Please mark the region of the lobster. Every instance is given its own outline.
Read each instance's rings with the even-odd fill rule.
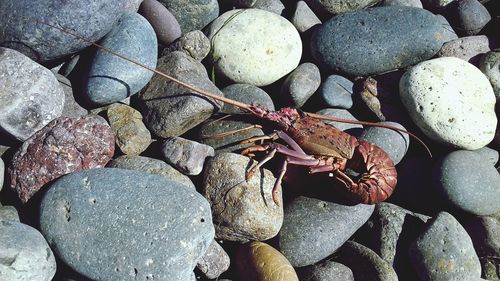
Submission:
[[[191,85],[122,55],[110,49],[88,40],[77,34],[46,22],[34,20],[38,22],[52,27],[110,53],[129,62],[147,69],[202,96],[230,104],[258,117],[272,122],[278,128],[272,134],[245,139],[242,143],[255,143],[259,141],[268,141],[261,144],[256,144],[245,149],[241,153],[245,155],[252,155],[256,151],[267,152],[267,156],[247,171],[246,176],[247,180],[263,165],[270,160],[277,154],[283,154],[285,158],[272,191],[274,202],[278,205],[277,195],[288,165],[304,166],[309,167],[309,174],[328,173],[329,177],[334,178],[346,188],[358,203],[373,204],[383,201],[391,195],[397,183],[397,172],[394,164],[386,152],[376,145],[363,140],[358,140],[354,137],[320,120],[325,120],[382,127],[409,134],[423,145],[432,158],[432,154],[424,142],[412,133],[395,127],[368,122],[346,120],[310,113],[303,112],[296,109],[287,107],[276,111],[270,111],[261,107],[247,104],[210,93],[196,88]],[[347,168],[361,174],[356,181],[350,178],[346,173]],[[281,139],[285,144],[275,141]]]

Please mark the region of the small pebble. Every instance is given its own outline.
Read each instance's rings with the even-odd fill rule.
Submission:
[[[111,129],[115,135],[116,143],[122,152],[125,154],[137,155],[143,152],[151,144],[151,134],[142,121],[142,116],[140,112],[129,106],[124,104],[114,103],[107,110],[107,115]]]
[[[409,135],[405,133],[399,132],[393,130],[380,127],[368,127],[360,134],[359,139],[365,140],[378,146],[387,153],[394,163],[394,164],[398,164],[405,155],[409,148],[410,142]],[[397,123],[393,122],[379,122],[378,124],[393,126],[394,127],[405,130],[403,126]]]
[[[358,121],[350,112],[344,109],[340,109],[326,108],[328,109],[323,109],[315,113],[328,116],[336,118]],[[324,122],[337,128],[342,131],[344,131],[352,129],[362,129],[363,127],[362,125],[358,124],[354,124],[344,123],[333,121],[327,121],[325,120]]]
[[[283,83],[281,89],[281,94],[286,104],[291,107],[299,108],[303,106],[307,101],[316,91],[320,85],[321,79],[319,68],[315,64],[311,63],[303,63],[298,66],[293,72],[289,74]]]
[[[412,7],[423,8],[422,2],[419,0],[385,0],[382,2],[382,6],[408,6]]]
[[[480,60],[479,67],[483,73],[487,76],[493,88],[495,95],[498,101],[500,98],[500,50],[495,50],[489,52],[482,56]]]
[[[284,4],[279,0],[256,0],[254,4],[253,3],[252,8],[259,9],[274,13],[278,15],[282,14],[285,8]]]
[[[483,27],[491,20],[491,16],[488,11],[479,1],[475,0],[456,0],[452,5],[451,3],[449,10],[451,21],[457,32],[459,34],[462,36],[468,36],[475,35],[480,32]]]
[[[201,62],[210,52],[210,42],[206,35],[202,31],[198,30],[194,30],[184,34],[177,40],[173,43],[166,47],[163,52],[165,56],[167,52],[180,51],[185,53],[194,59]]]
[[[19,213],[18,215],[17,209],[13,206],[1,206],[0,204],[0,224],[1,222],[1,221],[5,221],[20,222]]]
[[[253,85],[247,84],[233,84],[221,89],[225,97],[241,102],[248,104],[257,105],[265,108],[269,110],[274,111],[275,107],[271,98],[265,91],[258,87]],[[247,113],[247,112],[229,104],[225,103],[221,113],[235,114],[236,113]]]
[[[338,75],[329,75],[326,79],[320,86],[318,93],[322,101],[326,106],[331,107],[346,109],[350,109],[353,104],[353,88],[354,84],[346,78]]]
[[[297,29],[300,33],[304,33],[314,26],[322,23],[321,21],[314,13],[309,7],[305,1],[298,1],[296,7],[294,14],[291,20],[292,23]]]
[[[456,57],[475,65],[479,65],[479,59],[486,53],[490,51],[490,40],[484,35],[477,36],[471,36],[463,37],[444,43],[437,55],[439,57]]]
[[[181,28],[183,34],[195,30],[201,30],[219,16],[219,5],[217,0],[159,0],[174,16],[177,20]]]
[[[163,141],[161,149],[161,154],[165,161],[178,169],[178,170],[187,175],[197,175],[202,172],[206,157],[214,156],[214,150],[212,147],[193,141],[179,137],[170,137]]]
[[[206,278],[211,279],[217,279],[223,272],[227,271],[230,265],[230,257],[221,246],[214,239],[203,256],[198,260],[196,268],[201,271]]]
[[[335,280],[350,281],[354,281],[354,277],[351,269],[344,265],[340,263],[334,261],[329,258],[314,265],[309,266],[299,269],[298,273],[300,281],[330,281]]]
[[[443,42],[448,42],[453,40],[458,39],[458,36],[453,28],[445,17],[439,14],[436,15],[438,22],[439,20],[442,26],[442,30]]]
[[[0,157],[0,191],[1,191],[3,186],[5,175],[5,165],[2,159]]]
[[[181,28],[174,15],[159,2],[156,0],[143,0],[139,8],[139,13],[150,23],[154,30],[157,38],[160,45],[168,45],[173,42],[177,39],[182,35]]]
[[[496,165],[499,159],[499,154],[498,150],[493,149],[486,146],[484,147],[473,151],[475,152],[488,163],[489,163],[494,166]]]
[[[342,0],[311,0],[315,5],[319,5],[321,7],[325,10],[334,15],[360,10],[371,6],[375,4],[381,0],[350,0],[348,4]]]

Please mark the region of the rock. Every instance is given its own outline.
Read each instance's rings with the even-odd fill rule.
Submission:
[[[118,1],[114,0],[94,1],[90,2],[82,1],[68,2],[61,6],[60,0],[43,0],[34,2],[30,0],[9,0],[3,1],[0,13],[0,41],[2,46],[17,50],[31,58],[38,61],[50,61],[80,51],[91,44],[67,35],[55,28],[41,23],[47,22],[53,25],[70,30],[92,42],[96,42],[109,32],[117,20],[128,10],[131,3],[136,3],[137,0]]]
[[[320,86],[318,90],[318,94],[325,106],[346,109],[350,109],[353,104],[353,88],[354,84],[348,79],[338,75],[329,75],[325,80]]]
[[[321,262],[314,265],[309,266],[302,268],[298,273],[300,281],[328,281],[333,280],[354,281],[354,277],[352,271],[346,266],[340,263],[338,263],[330,259]]]
[[[435,187],[443,196],[446,201],[453,206],[466,212],[476,215],[490,215],[500,211],[500,180],[500,175],[493,165],[473,151],[458,150],[450,153],[434,166],[433,176]]]
[[[216,19],[219,14],[219,6],[217,1],[215,0],[159,0],[176,18],[181,28],[183,34],[195,30],[202,30],[207,25],[215,19]]]
[[[182,172],[187,175],[197,175],[202,172],[203,166],[207,157],[214,156],[214,150],[212,147],[193,141],[179,137],[172,137],[164,140],[161,149],[161,153],[166,162],[172,165]]]
[[[139,13],[150,23],[154,30],[159,44],[165,46],[170,44],[180,37],[182,36],[181,28],[177,20],[174,15],[159,2],[156,0],[143,0],[139,9]]]
[[[3,186],[5,175],[5,165],[2,159],[0,157],[0,191],[1,191]]]
[[[344,109],[340,109],[326,108],[316,112],[318,114],[325,115],[337,118],[345,119],[349,120],[358,121],[350,112]],[[363,126],[359,124],[353,124],[345,123],[330,121],[324,121],[324,122],[337,128],[342,131],[344,131],[352,129],[359,129],[363,128]]]
[[[122,152],[125,154],[137,155],[143,152],[151,144],[151,134],[142,121],[142,116],[140,112],[129,106],[124,104],[114,103],[107,110],[107,116],[112,130],[116,138],[116,143]]]
[[[63,111],[61,116],[67,117],[74,118],[82,117],[88,114],[88,110],[79,105],[74,96],[72,87],[71,82],[68,78],[59,74],[55,74],[55,76],[59,82],[60,85],[64,93],[64,102]]]
[[[313,4],[319,6],[330,13],[335,15],[354,11],[363,9],[371,6],[375,4],[381,0],[353,0],[349,1],[341,0],[312,0]]]
[[[206,278],[211,279],[216,279],[224,272],[229,269],[230,263],[230,257],[218,243],[214,239],[202,258],[197,262],[197,269],[201,271]]]
[[[321,81],[320,71],[317,66],[311,63],[303,63],[298,66],[291,74],[289,74],[283,83],[281,89],[281,94],[287,102],[286,102],[289,106],[293,107],[298,108],[302,107],[307,101],[316,91],[320,85]]]
[[[408,6],[412,7],[423,8],[422,2],[419,0],[385,0],[382,2],[382,6]]]
[[[150,279],[167,280],[186,280],[179,277],[191,276],[197,261],[205,252],[213,240],[214,231],[208,202],[199,194],[176,183],[159,176],[137,171],[112,168],[103,168],[73,173],[61,178],[52,184],[43,199],[40,208],[40,224],[42,232],[62,260],[73,269],[91,279],[104,280]]]
[[[183,174],[168,164],[163,161],[157,159],[141,156],[135,156],[123,155],[109,162],[107,166],[111,168],[117,168],[135,170],[142,171],[148,173],[162,176],[168,180],[177,182],[186,186],[194,190],[195,186],[189,177]]]
[[[311,53],[318,63],[333,71],[339,71],[352,76],[365,76],[382,73],[399,68],[403,68],[430,58],[438,52],[443,42],[443,28],[440,20],[430,12],[420,8],[397,6],[386,6],[341,15],[331,18],[318,28],[311,39]]]
[[[474,66],[462,60],[452,57],[444,57],[423,62],[409,69],[402,77],[399,85],[401,99],[411,118],[426,135],[434,140],[451,145],[458,148],[472,150],[480,148],[491,142],[494,136],[497,119],[494,112],[495,96],[487,78]]]
[[[299,280],[293,267],[281,253],[269,245],[263,242],[253,241],[239,247],[235,258],[237,274],[240,278],[241,281],[265,280],[274,281],[297,281]]]
[[[410,259],[421,280],[472,280],[479,279],[481,272],[479,260],[474,250],[472,242],[466,231],[455,218],[448,213],[444,212],[440,212],[432,222],[430,222],[428,227],[412,244],[409,251]]]
[[[453,40],[458,39],[458,35],[455,32],[453,28],[445,17],[439,14],[436,15],[436,16],[439,21],[441,22],[443,29],[442,28],[443,34],[443,42],[448,42]]]
[[[360,244],[353,241],[348,241],[336,252],[336,256],[335,260],[349,267],[352,271],[356,281],[398,281],[398,276],[390,264],[385,261],[370,249]]]
[[[374,205],[365,205],[361,204],[353,206],[348,206],[306,197],[298,197],[288,204],[285,210],[285,215],[282,227],[278,237],[279,241],[279,249],[294,267],[304,266],[313,264],[325,258],[333,253],[367,221],[374,209]]]
[[[499,159],[499,153],[497,150],[490,148],[486,146],[477,150],[474,150],[478,155],[489,163],[494,166],[496,165]]]
[[[0,220],[0,279],[5,280],[34,281],[50,281],[55,274],[56,270],[56,262],[53,254],[49,246],[42,235],[35,229],[30,226],[14,221]]]
[[[482,56],[480,60],[479,67],[483,73],[487,76],[493,88],[497,100],[500,99],[500,50],[495,50],[490,52],[489,52]]]
[[[155,74],[150,82],[148,87],[139,97],[143,105],[142,111],[145,123],[152,133],[164,138],[180,135],[201,123],[222,107],[222,103],[203,97],[186,88]],[[184,53],[175,51],[160,58],[158,62],[158,70],[202,90],[222,96],[222,93],[208,78],[205,67],[199,62],[190,57]]]
[[[210,201],[217,238],[231,241],[246,242],[250,240],[261,241],[274,237],[280,229],[283,221],[283,213],[281,187],[278,187],[276,196],[279,206],[273,201],[272,190],[276,179],[268,169],[256,170],[254,175],[245,181],[247,170],[257,162],[244,156],[231,153],[221,153],[207,161],[203,175],[202,194]]]
[[[13,136],[20,141],[24,141],[46,125],[51,121],[61,116],[64,104],[64,93],[53,73],[30,59],[24,55],[14,50],[0,47],[0,128]]]
[[[427,7],[432,10],[435,11],[439,11],[443,10],[446,6],[455,1],[456,0],[421,0],[423,4],[423,6]]]
[[[271,98],[265,91],[258,87],[253,85],[247,84],[233,84],[221,89],[225,97],[241,102],[248,104],[257,105],[273,111],[276,109]],[[220,113],[234,114],[239,113],[248,113],[234,106],[233,106],[226,103]]]
[[[465,36],[475,35],[480,32],[483,27],[491,20],[491,16],[488,11],[479,1],[475,0],[458,0],[453,2],[450,6],[448,10],[450,14],[451,21],[453,25],[460,35]]]
[[[98,105],[103,105],[117,102],[137,93],[147,84],[153,75],[151,71],[122,59],[101,49],[97,49],[93,59],[87,79],[86,90],[86,94],[89,100]],[[156,68],[157,52],[157,42],[155,33],[149,22],[140,15],[136,13],[129,13],[124,15],[107,35],[99,42],[103,46],[113,50],[131,59],[138,61],[151,68]]]
[[[314,13],[309,7],[305,1],[297,1],[296,8],[291,20],[292,23],[300,33],[304,33],[314,26],[322,23],[321,21]]]
[[[20,222],[19,214],[14,206],[0,206],[0,223],[1,225],[1,221]],[[0,269],[1,267],[1,262],[0,264]],[[0,275],[1,278],[3,276],[1,275]]]
[[[490,51],[490,43],[488,38],[484,35],[480,35],[478,36],[472,36],[464,37],[457,39],[444,43],[437,55],[439,57],[456,57],[469,62],[474,65],[478,65],[479,59],[483,54]]]
[[[8,169],[10,180],[10,185],[17,193],[22,202],[25,203],[40,189],[47,183],[63,175],[77,171],[102,167],[110,160],[114,152],[114,137],[110,127],[103,118],[95,115],[89,115],[81,118],[72,118],[62,117],[53,121],[36,133],[21,146],[14,155],[11,164]]]
[[[180,51],[185,53],[189,56],[196,60],[201,62],[209,53],[211,48],[209,40],[203,32],[199,30],[195,30],[187,33],[183,35],[177,40],[166,48],[163,52],[165,56],[167,52]]]
[[[398,132],[393,130],[380,127],[368,127],[360,134],[359,139],[365,140],[378,146],[387,153],[394,163],[394,164],[398,164],[405,155],[409,148],[410,140],[409,135],[404,133]],[[387,125],[406,130],[403,126],[397,123],[393,122],[380,122],[379,124]]]
[[[244,10],[233,10],[225,13],[211,23],[208,29],[208,37],[211,41],[212,49],[209,57],[217,73],[237,83],[245,83],[257,86],[266,86],[280,79],[298,66],[302,52],[302,44],[299,34],[293,25],[284,18],[273,13],[257,9],[246,9]]]
[[[256,0],[254,4],[250,7],[274,13],[278,15],[282,14],[285,7],[281,1],[279,0]]]

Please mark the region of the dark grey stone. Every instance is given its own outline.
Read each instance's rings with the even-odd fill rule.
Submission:
[[[124,60],[101,49],[97,49],[92,61],[87,80],[86,90],[86,94],[90,101],[96,104],[101,105],[117,102],[135,94],[145,86],[153,75],[153,72]],[[151,68],[155,68],[157,59],[157,42],[155,33],[149,22],[140,15],[136,13],[129,13],[124,15],[107,35],[100,42],[101,45],[129,58],[142,63]]]
[[[420,8],[397,6],[387,6],[374,8],[341,15],[332,18],[318,28],[311,39],[311,52],[315,59],[330,70],[338,71],[355,76],[364,76],[381,73],[415,64],[430,58],[437,53],[444,42],[442,36],[443,31],[441,23],[432,13]]]
[[[366,127],[358,138],[365,140],[378,146],[388,154],[395,164],[398,164],[405,155],[408,150],[410,142],[409,135],[404,133],[395,131],[390,129],[379,127]],[[406,130],[403,126],[395,122],[380,122],[377,124],[389,125],[401,129]]]
[[[75,98],[70,80],[64,76],[60,74],[55,74],[56,77],[63,90],[65,96],[64,100],[64,104],[63,111],[61,116],[75,118],[82,117],[88,114],[88,110],[81,106],[75,99]]]
[[[353,104],[353,100],[352,96],[354,83],[349,80],[341,76],[337,75],[330,75],[320,86],[318,93],[322,101],[328,107],[333,107],[345,109],[350,109]]]
[[[180,137],[169,137],[162,142],[161,153],[166,162],[172,165],[182,172],[187,175],[197,175],[201,173],[206,159],[208,157],[214,156],[214,149],[210,146]]]
[[[183,34],[195,30],[201,30],[212,21],[219,16],[219,6],[217,0],[159,0],[175,17],[180,25]]]
[[[166,55],[168,52],[179,51],[183,52],[190,56],[196,60],[201,61],[209,54],[211,46],[210,45],[210,41],[206,35],[202,31],[198,30],[194,30],[184,34],[177,40],[168,46],[164,49],[162,55]]]
[[[156,36],[160,45],[168,45],[180,37],[182,33],[180,26],[173,14],[160,3],[156,0],[144,0],[141,4],[139,11],[140,14],[146,18],[153,28],[156,34]]]
[[[450,5],[449,12],[451,15],[450,17],[454,27],[458,34],[463,36],[467,36],[474,35],[480,32],[483,27],[491,20],[491,16],[488,11],[479,1],[475,0],[458,0],[451,4]]]
[[[0,192],[2,189],[5,177],[5,165],[2,159],[0,157]]]
[[[336,262],[331,259],[327,259],[314,265],[308,266],[297,270],[299,276],[299,280],[304,281],[330,281],[335,280],[350,281],[354,281],[354,277],[352,271],[346,266],[340,263]]]
[[[241,102],[248,104],[256,105],[261,106],[269,110],[274,111],[275,107],[271,98],[265,91],[258,87],[253,85],[247,84],[241,84],[237,83],[224,87],[222,91],[225,97]],[[226,103],[220,113],[226,113],[230,114],[239,113],[248,113],[245,111],[240,109]]]
[[[325,258],[333,253],[359,229],[368,219],[374,210],[374,206],[361,204],[353,206],[348,206],[306,197],[298,197],[288,204],[285,209],[284,222],[278,237],[279,249],[294,267],[305,266],[313,264]]]
[[[325,115],[332,117],[349,120],[358,121],[350,112],[344,109],[340,109],[328,108],[327,109],[323,109],[315,113]],[[337,128],[342,131],[345,131],[351,129],[359,129],[363,128],[363,126],[359,124],[355,124],[345,123],[333,121],[323,121],[326,123],[336,127]]]
[[[490,164],[488,160],[482,157],[473,151],[459,150],[450,153],[435,165],[433,172],[433,179],[438,192],[442,194],[444,199],[451,205],[471,214],[480,215],[489,215],[500,211],[500,179],[500,175],[494,166]]]
[[[303,106],[307,101],[316,91],[320,85],[321,81],[320,71],[316,65],[312,63],[303,63],[298,66],[293,72],[289,74],[283,83],[281,89],[281,94],[287,105],[292,107],[299,108]]]
[[[75,270],[92,279],[101,280],[155,279],[162,280],[187,280],[182,278],[191,275],[198,259],[204,254],[214,237],[214,233],[209,203],[198,193],[186,188],[182,185],[159,176],[137,171],[112,168],[100,168],[70,174],[59,179],[52,184],[42,200],[40,208],[40,226],[44,235],[63,261]]]
[[[20,219],[17,211],[15,207],[13,206],[1,206],[0,204],[0,221],[9,221],[20,222]]]
[[[206,278],[211,279],[216,279],[224,272],[229,269],[230,263],[230,257],[222,247],[214,239],[202,258],[197,262],[197,269],[201,271]]]

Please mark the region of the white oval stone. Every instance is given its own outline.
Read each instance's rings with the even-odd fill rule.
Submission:
[[[443,57],[422,62],[409,69],[402,77],[399,84],[401,100],[408,111],[412,119],[427,136],[437,141],[449,144],[458,148],[472,150],[480,148],[488,144],[494,137],[497,120],[494,109],[496,99],[492,88],[486,76],[478,69],[470,63],[454,57]]]
[[[210,57],[217,72],[237,83],[245,83],[260,86],[268,85],[280,79],[297,67],[301,58],[302,44],[298,31],[289,21],[282,17],[273,13],[257,9],[245,9],[228,11],[215,20],[208,29],[208,36],[211,41],[212,49]]]

